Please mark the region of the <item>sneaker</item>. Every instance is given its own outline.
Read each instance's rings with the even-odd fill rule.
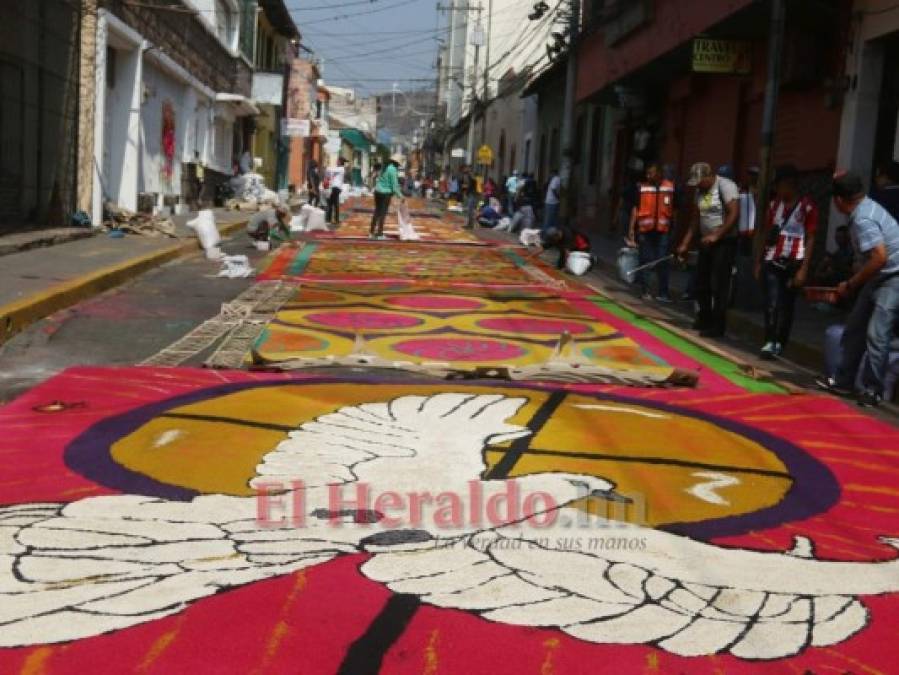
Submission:
[[[684,293],[680,298],[680,302],[694,302],[696,297],[688,293]]]
[[[783,344],[778,342],[779,343],[775,343],[773,352],[774,356],[778,357],[782,356],[784,349]]]
[[[642,291],[640,295],[640,299],[644,301],[651,301],[653,298],[651,294],[647,291]]]
[[[823,377],[816,379],[815,383],[819,388],[835,395],[846,397],[852,395],[852,390],[838,384],[835,378],[831,377]]]
[[[773,342],[768,342],[760,349],[760,357],[765,360],[770,360],[774,358],[776,354],[777,345]]]
[[[867,390],[860,393],[857,402],[860,407],[864,408],[871,407],[878,407],[882,401],[880,394]]]
[[[672,300],[670,296],[666,295],[658,295],[654,297],[656,301],[663,304],[668,304],[672,303]]]

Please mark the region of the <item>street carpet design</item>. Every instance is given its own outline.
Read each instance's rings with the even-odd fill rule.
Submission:
[[[419,243],[347,242],[310,242],[299,248],[283,247],[270,258],[271,262],[257,277],[261,280],[279,279],[306,282],[337,281],[347,283],[406,283],[412,281],[422,286],[478,286],[482,287],[531,286],[560,279],[556,273],[538,260],[524,258],[513,248],[448,246]]]
[[[530,297],[517,293],[505,296],[499,290],[480,297],[474,293],[364,293],[350,287],[302,288],[293,300],[284,306],[262,333],[255,346],[255,353],[267,362],[281,362],[293,359],[319,360],[334,357],[339,358],[353,355],[358,337],[364,338],[366,351],[382,359],[417,363],[442,362],[461,368],[532,365],[545,363],[551,358],[562,334],[567,333],[574,338],[577,358],[608,368],[625,369],[664,381],[672,375],[672,368],[611,326],[586,315],[564,300],[536,292]]]
[[[834,399],[806,396],[522,384],[416,383],[177,369],[77,369],[47,381],[0,411],[0,451],[5,461],[0,526],[0,672],[55,673],[112,672],[359,673],[757,673],[761,665],[788,673],[888,673],[899,659],[894,633],[899,587],[896,467],[899,433]]]
[[[471,232],[461,228],[461,223],[448,218],[436,211],[422,210],[410,210],[414,229],[421,241],[449,244],[487,245]],[[364,240],[369,238],[371,221],[373,213],[373,205],[366,205],[349,209],[342,218],[338,228],[327,232],[319,231],[309,233],[313,238],[325,240],[332,239]],[[392,206],[385,222],[384,234],[390,239],[398,240],[400,236],[396,205]]]

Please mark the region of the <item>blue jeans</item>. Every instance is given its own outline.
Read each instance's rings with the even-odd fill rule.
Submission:
[[[669,234],[655,231],[638,234],[639,261],[641,266],[650,263],[669,255]],[[667,298],[669,294],[669,260],[655,266],[658,282],[658,295]],[[648,292],[650,275],[652,270],[648,269],[638,273],[638,282],[643,292]]]
[[[552,204],[546,203],[544,211],[544,219],[543,230],[545,231],[551,228],[554,228],[558,226],[558,219],[560,208],[560,204]]]
[[[862,376],[862,383],[866,390],[878,393],[884,391],[884,380],[889,364],[889,350],[894,330],[899,320],[899,275],[882,281],[870,280],[861,291],[848,317],[842,339],[843,358],[835,379],[840,386],[852,389],[863,357],[867,350],[868,357]]]

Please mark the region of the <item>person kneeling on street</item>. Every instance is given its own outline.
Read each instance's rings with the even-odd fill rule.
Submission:
[[[557,264],[557,269],[566,269],[566,263],[570,254],[576,252],[589,254],[592,250],[590,240],[582,233],[563,226],[551,228],[540,232],[540,242],[531,253],[531,257],[540,256],[545,250],[556,249],[560,252]]]
[[[818,209],[811,197],[800,195],[798,183],[798,171],[793,165],[783,165],[776,170],[774,182],[775,196],[770,205],[764,234],[765,244],[764,253],[760,252],[755,261],[754,272],[755,278],[762,283],[765,307],[764,312],[765,334],[761,357],[767,360],[781,355],[788,342],[793,322],[794,308],[797,292],[807,281],[818,221]]]
[[[835,209],[849,217],[850,234],[854,248],[864,263],[854,275],[837,287],[839,295],[843,298],[856,297],[848,317],[842,339],[843,358],[835,376],[817,380],[820,386],[836,394],[847,395],[853,391],[859,368],[866,350],[868,357],[861,375],[861,389],[858,393],[858,403],[862,406],[877,406],[880,402],[888,366],[890,344],[899,319],[899,223],[878,203],[865,195],[863,183],[858,173],[838,173],[833,182],[833,198]]]
[[[275,209],[267,209],[254,214],[247,224],[247,234],[254,241],[263,242],[267,241],[274,245],[278,245],[291,240],[291,231],[290,227],[291,215],[290,211],[282,206]]]

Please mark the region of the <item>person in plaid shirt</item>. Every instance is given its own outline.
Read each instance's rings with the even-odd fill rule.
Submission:
[[[798,170],[793,165],[783,165],[776,170],[774,183],[775,197],[770,204],[764,236],[766,241],[763,253],[755,261],[755,277],[763,284],[765,333],[764,344],[761,350],[762,358],[770,359],[781,355],[789,340],[793,321],[795,301],[798,292],[808,279],[810,262],[819,218],[818,208],[811,198],[800,193],[798,182]]]

